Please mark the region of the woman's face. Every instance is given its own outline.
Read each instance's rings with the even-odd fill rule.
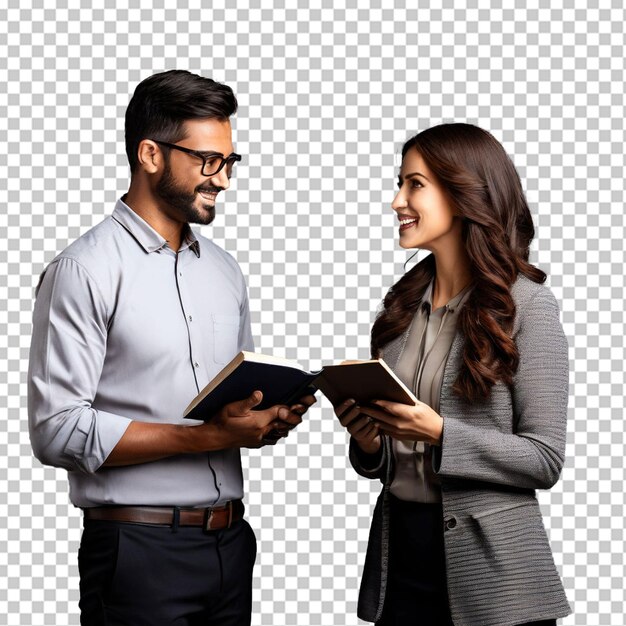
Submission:
[[[419,153],[415,148],[410,148],[404,157],[400,171],[398,184],[399,190],[391,205],[400,220],[399,232],[400,246],[404,248],[416,248],[432,250],[445,250],[446,242],[450,242],[450,238],[460,236],[461,221],[455,216],[441,187]]]

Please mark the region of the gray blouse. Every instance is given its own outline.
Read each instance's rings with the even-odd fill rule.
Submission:
[[[442,378],[445,364],[456,331],[457,317],[463,304],[471,292],[471,282],[443,306],[431,312],[434,276],[424,294],[420,305],[411,323],[406,341],[395,368],[395,373],[414,393],[419,400],[427,404],[438,412]],[[440,482],[432,468],[432,453],[430,444],[416,441],[403,441],[391,439],[395,465],[394,477],[390,489],[395,496],[403,500],[423,502],[441,502]]]

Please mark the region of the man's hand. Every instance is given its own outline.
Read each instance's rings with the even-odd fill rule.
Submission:
[[[302,417],[308,410],[317,401],[314,395],[309,393],[299,399],[297,403],[290,406],[290,413],[298,418],[297,421],[295,419],[291,421],[285,421],[281,420],[281,422],[275,430],[281,434],[281,436],[287,436],[290,430],[291,430],[302,421]]]
[[[251,394],[248,398],[225,405],[221,410],[208,424],[218,429],[225,440],[225,447],[238,447],[257,448],[267,444],[273,445],[290,430],[302,421],[301,415],[285,405],[275,405],[267,409],[259,411],[252,410],[262,401],[263,396],[262,392],[257,390]],[[302,405],[302,401],[293,408]],[[305,406],[303,413],[309,407]]]
[[[317,401],[313,394],[307,394],[299,399],[297,403],[289,407],[292,417],[291,421],[279,419],[276,425],[268,435],[264,438],[264,442],[271,444],[275,443],[280,439],[287,436],[292,429],[302,421],[302,417],[310,407],[313,404]]]
[[[163,424],[135,421],[131,422],[123,436],[105,461],[104,466],[111,467],[144,463],[179,454],[209,452],[223,449],[240,447],[257,448],[267,444],[274,444],[291,429],[302,421],[301,416],[315,400],[312,396],[306,396],[291,408],[284,405],[276,405],[260,412],[252,409],[262,401],[263,393],[255,390],[250,397],[224,406],[219,413],[212,417],[208,422],[195,426],[190,426],[179,424]],[[276,429],[281,429],[283,435],[271,435]]]
[[[314,389],[309,387],[306,391],[310,392],[300,398],[297,403],[290,406],[290,411],[295,413],[300,416],[304,415],[309,408],[318,401],[314,395],[313,396]]]

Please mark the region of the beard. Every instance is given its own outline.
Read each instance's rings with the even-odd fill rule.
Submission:
[[[201,208],[197,207],[195,203],[198,197],[203,200],[198,193],[199,189],[196,189],[191,193],[185,188],[179,185],[172,175],[169,162],[166,162],[164,171],[156,186],[155,193],[169,208],[175,210],[186,222],[207,225],[211,223],[215,217],[215,205],[204,201]],[[221,190],[220,188],[208,187],[200,187],[208,191],[217,192]]]

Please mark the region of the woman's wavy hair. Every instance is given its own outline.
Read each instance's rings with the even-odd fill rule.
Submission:
[[[452,387],[453,392],[470,402],[488,398],[492,387],[498,380],[510,386],[519,364],[519,354],[511,334],[516,305],[509,290],[520,272],[535,282],[544,283],[547,274],[528,262],[530,245],[535,233],[531,216],[516,169],[500,143],[488,132],[476,126],[463,123],[448,123],[429,128],[408,140],[401,151],[403,160],[409,150],[417,150],[441,186],[451,207],[462,218],[462,238],[471,262],[472,289],[459,314],[458,325],[465,339],[460,372]],[[371,355],[377,359],[383,346],[406,331],[436,268],[434,254],[429,254],[389,289],[371,332]]]

